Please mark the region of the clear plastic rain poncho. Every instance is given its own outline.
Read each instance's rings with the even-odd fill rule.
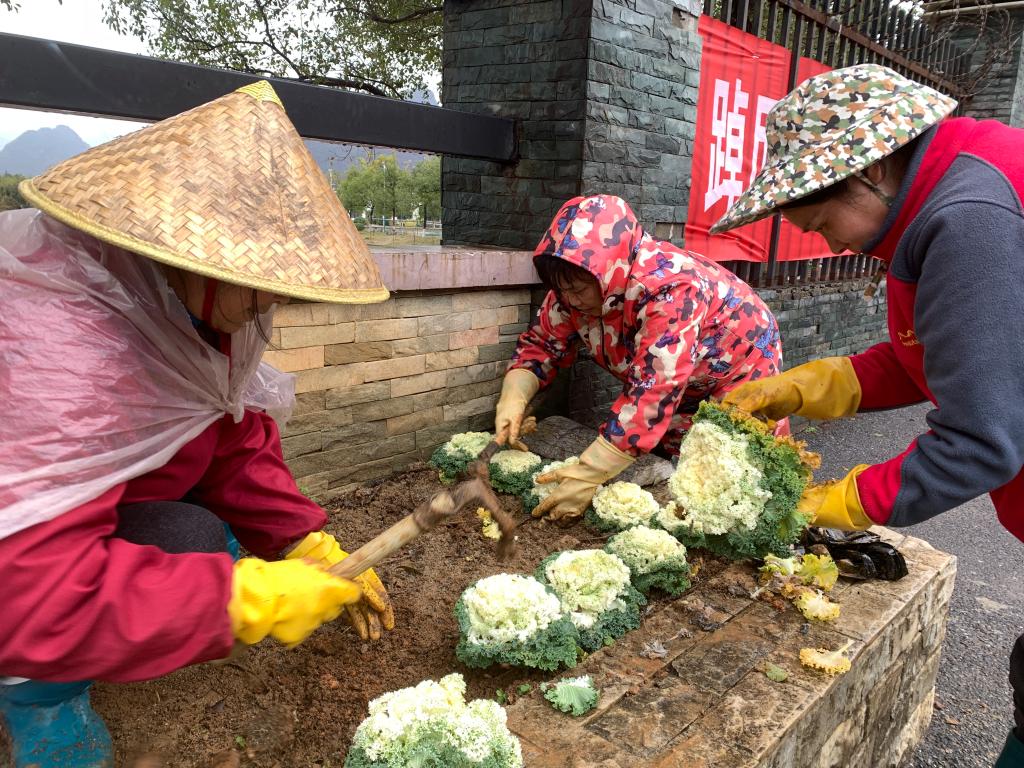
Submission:
[[[0,214],[0,396],[4,411],[0,425],[0,538],[67,512],[123,482],[163,466],[187,443],[226,413],[240,421],[246,408],[265,410],[277,419],[287,418],[294,400],[294,377],[259,361],[266,345],[252,321],[231,336],[231,360],[203,341],[156,263],[71,229],[33,208]],[[257,318],[264,328],[270,328],[272,312]]]

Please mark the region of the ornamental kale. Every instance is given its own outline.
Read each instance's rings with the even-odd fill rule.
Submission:
[[[455,611],[460,627],[460,640],[456,650],[456,657],[468,666],[480,668],[496,663],[504,663],[553,671],[561,665],[572,668],[577,662],[579,635],[578,630],[562,609],[558,597],[548,588],[530,576],[499,574],[481,579],[465,590],[456,605]]]
[[[582,716],[594,708],[597,704],[600,692],[594,687],[592,679],[589,675],[579,677],[562,679],[552,684],[542,682],[541,687],[545,697],[555,709],[577,716]]]
[[[630,568],[632,585],[645,596],[656,586],[675,597],[690,587],[690,569],[686,559],[686,548],[666,531],[642,526],[637,526],[619,533],[610,538],[604,547],[606,551],[619,557]]]
[[[442,482],[451,482],[464,473],[469,464],[475,460],[493,438],[492,434],[485,432],[467,432],[453,435],[449,440],[434,451],[430,459],[430,464],[439,470],[439,476]]]
[[[409,766],[443,766],[447,768],[522,768],[523,762],[519,740],[508,730],[506,713],[497,702],[486,700],[465,701],[466,685],[460,674],[450,674],[436,682],[428,680],[413,687],[387,693],[369,702],[369,715],[358,727],[344,764],[346,768],[405,768]]]
[[[620,558],[603,550],[586,550],[570,550],[552,554],[542,561],[535,574],[538,580],[551,587],[561,602],[562,609],[568,612],[573,623],[580,631],[580,647],[589,652],[593,652],[640,625],[640,609],[647,601],[630,583],[630,571]]]
[[[530,486],[524,491],[521,497],[524,511],[529,513],[544,499],[557,488],[558,483],[550,483],[540,484],[536,483],[536,477],[563,467],[579,463],[579,458],[574,455],[562,461],[555,461],[548,463],[532,474]]]
[[[603,533],[615,533],[637,525],[648,525],[658,512],[661,507],[651,494],[636,483],[619,481],[599,488],[592,499],[592,507],[586,511],[585,521],[588,525]]]
[[[492,457],[489,467],[490,482],[494,490],[505,493],[521,495],[532,486],[535,473],[540,467],[543,460],[537,455],[531,452],[514,450],[505,450],[497,453]]]
[[[798,501],[811,476],[811,469],[817,466],[817,457],[802,450],[802,445],[787,438],[775,438],[763,423],[723,405],[704,401],[693,419],[693,426],[682,443],[678,466],[667,484],[675,500],[674,511],[682,523],[674,532],[687,547],[700,547],[732,559],[761,558],[770,553],[785,557],[810,521],[797,510]]]

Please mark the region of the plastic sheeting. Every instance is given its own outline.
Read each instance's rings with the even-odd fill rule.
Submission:
[[[226,413],[239,422],[246,408],[265,410],[277,419],[287,418],[294,401],[294,377],[259,361],[266,346],[254,323],[270,328],[273,310],[231,335],[231,359],[203,342],[156,262],[102,242],[57,222],[33,208],[0,214],[0,446],[0,539],[71,510],[117,485],[165,465],[179,449]]]

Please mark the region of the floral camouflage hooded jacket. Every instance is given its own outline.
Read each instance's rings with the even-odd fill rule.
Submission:
[[[775,374],[781,370],[781,345],[777,324],[769,309],[747,284],[717,263],[646,234],[627,203],[612,195],[573,198],[563,205],[535,251],[535,256],[554,255],[589,271],[601,285],[603,304],[601,317],[588,316],[561,303],[553,290],[547,294],[530,328],[520,336],[510,367],[528,369],[547,387],[559,368],[570,365],[582,342],[597,362],[623,383],[623,390],[599,432],[615,446],[632,455],[649,452],[659,445],[674,455],[700,400],[726,393],[743,382]]]

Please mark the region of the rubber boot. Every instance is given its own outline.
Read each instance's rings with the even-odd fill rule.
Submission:
[[[996,761],[993,768],[1024,768],[1024,743],[1015,734],[1012,729],[1008,735],[1003,749]]]
[[[54,683],[33,680],[12,685],[0,685],[0,718],[5,726],[12,744],[13,765],[17,768],[114,768],[111,737],[103,721],[90,705],[89,696],[91,681],[67,683]]]
[[[227,552],[231,555],[232,559],[236,562],[240,559],[240,543],[227,523],[224,523],[224,527],[225,531]]]

